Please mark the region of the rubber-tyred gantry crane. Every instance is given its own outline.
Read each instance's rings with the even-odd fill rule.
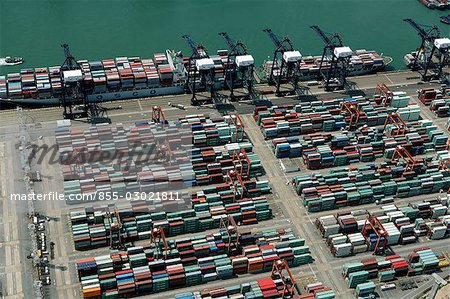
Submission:
[[[329,91],[337,89],[343,89],[347,84],[347,80],[348,68],[352,54],[352,50],[350,48],[343,45],[343,41],[338,33],[330,34],[326,33],[320,29],[316,24],[310,27],[312,29],[320,36],[324,43],[324,48],[319,68],[324,82],[324,86],[325,90]]]
[[[396,136],[405,135],[407,131],[408,127],[406,123],[403,120],[398,113],[390,113],[389,115],[388,113],[384,126],[384,130],[386,130],[386,127],[390,124],[394,124],[397,128],[398,129],[391,131],[391,136]]]
[[[233,41],[226,32],[220,32],[219,35],[223,37],[228,47],[228,53],[227,62],[224,71],[225,85],[230,91],[230,98],[233,100],[246,99],[250,98],[253,92],[254,59],[253,56],[248,54],[246,46],[240,41]],[[237,95],[235,93],[235,88],[240,88],[244,88],[247,92]]]
[[[271,29],[264,29],[263,31],[267,34],[274,44],[275,48],[272,61],[272,65],[270,70],[269,85],[276,85],[276,95],[281,97],[284,93],[295,94],[304,94],[304,88],[299,87],[300,75],[301,77],[300,64],[302,60],[302,56],[300,52],[295,50],[289,37],[284,37],[281,41]],[[292,88],[283,93],[280,88],[282,83],[286,83],[291,84]]]
[[[168,245],[163,228],[160,225],[159,227],[151,229],[150,238],[150,244],[153,244],[155,248],[156,252],[156,259],[161,259],[159,258],[167,259],[168,252],[169,248]]]
[[[348,126],[349,130],[355,130],[357,127],[359,123],[360,118],[364,113],[361,109],[361,108],[357,101],[348,101],[344,99],[341,103],[340,106],[340,114],[346,116],[347,116],[348,122]]]
[[[164,126],[167,122],[164,111],[163,110],[161,107],[162,106],[152,106],[152,121],[158,124],[161,124],[164,128]]]
[[[271,274],[271,278],[274,279],[281,279],[283,285],[283,289],[281,292],[282,297],[280,298],[290,298],[294,296],[297,288],[297,284],[287,263],[285,260],[276,260],[273,265]],[[286,272],[287,276],[283,273]]]
[[[241,148],[238,152],[236,149],[233,153],[233,157],[234,169],[241,177],[245,179],[249,178],[250,174],[250,168],[251,162],[246,151],[245,150]]]
[[[237,201],[236,200],[244,198],[245,188],[245,184],[241,175],[237,171],[233,170],[228,170],[227,173],[226,179],[226,183],[229,184],[233,192],[233,202]]]
[[[374,93],[375,100],[378,104],[382,104],[384,106],[390,106],[391,102],[393,98],[393,93],[391,89],[385,84],[383,83],[381,84],[377,83],[377,86]]]
[[[397,162],[401,159],[406,163],[405,172],[411,172],[415,171],[418,166],[422,166],[422,162],[415,159],[410,153],[407,149],[402,146],[397,146],[393,154],[391,161]]]
[[[228,216],[222,217],[220,220],[220,231],[225,231],[228,237],[227,250],[228,254],[230,254],[232,249],[236,250],[238,255],[240,250],[239,244],[240,238],[238,227],[238,226],[235,221],[233,216],[229,215]]]
[[[110,230],[109,234],[110,240],[110,249],[122,249],[124,246],[122,235],[122,225],[119,213],[116,207],[113,212],[112,214],[109,207],[107,207],[106,211],[106,215],[110,223]]]
[[[361,233],[366,239],[370,238],[369,235],[373,233],[377,235],[377,241],[372,254],[377,255],[384,254],[386,251],[388,243],[388,234],[380,220],[375,216],[367,216],[366,220]]]
[[[202,44],[196,44],[189,35],[182,35],[191,49],[192,53],[188,60],[187,71],[186,90],[192,94],[191,101],[191,105],[199,105],[205,103],[210,103],[214,102],[216,96],[215,77],[215,70],[214,61],[209,56],[205,48]],[[203,91],[209,91],[210,95],[209,97],[205,97],[199,98],[197,93]]]
[[[442,68],[450,66],[450,39],[445,37],[441,37],[439,28],[435,25],[431,26],[419,24],[413,20],[408,18],[403,20],[413,27],[417,31],[419,36],[421,39],[421,43],[415,55],[412,63],[410,66],[413,70],[417,70],[420,74],[423,81],[428,81],[432,79],[439,79],[442,81],[447,81],[448,79],[444,73]]]
[[[237,114],[231,114],[229,119],[228,122],[229,125],[233,124],[235,128],[235,130],[234,132],[236,137],[236,141],[244,141],[245,137],[245,126],[239,114],[235,113]]]

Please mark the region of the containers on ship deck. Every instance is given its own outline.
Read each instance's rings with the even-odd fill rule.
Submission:
[[[92,93],[117,92],[123,90],[128,90],[152,87],[171,86],[173,83],[173,71],[169,64],[165,54],[154,54],[157,61],[156,66],[151,59],[140,59],[140,57],[119,57],[115,59],[106,59],[99,61],[78,60],[82,70],[86,93]],[[57,97],[61,95],[62,91],[60,75],[60,67],[55,66],[47,68],[22,69],[20,73],[10,74],[5,78],[6,88],[6,93],[0,89],[0,95],[3,99],[9,97],[13,99],[20,98],[46,98]]]

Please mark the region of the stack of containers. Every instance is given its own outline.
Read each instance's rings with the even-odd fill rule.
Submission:
[[[152,59],[143,59],[142,62],[143,68],[146,75],[148,87],[155,87],[159,86],[160,82],[158,72],[154,63]]]
[[[105,71],[106,80],[107,82],[107,86],[108,90],[113,91],[117,91],[121,89],[121,86],[119,74],[114,59],[108,59],[102,61],[103,67]]]
[[[93,84],[93,92],[96,93],[103,93],[107,91],[106,77],[104,69],[101,61],[92,61],[94,62],[89,62],[89,67],[91,71],[92,78]]]
[[[430,110],[431,110],[439,117],[446,117],[450,116],[450,96],[449,98],[437,99],[432,101],[430,106]]]
[[[62,92],[61,76],[60,71],[60,67],[56,66],[52,66],[54,67],[49,67],[49,73],[50,81],[52,92],[53,95],[57,96],[61,94]]]
[[[448,170],[441,170],[437,169],[437,164],[433,163],[422,166],[421,170],[417,169],[411,172],[406,172],[404,168],[391,163],[381,163],[379,166],[373,165],[362,166],[357,168],[348,168],[332,170],[327,174],[322,174],[318,173],[294,177],[293,184],[298,194],[301,196],[303,204],[308,207],[308,211],[318,211],[337,208],[347,205],[356,205],[374,202],[383,198],[390,196],[404,197],[417,195],[427,193],[435,193],[442,189],[445,190],[449,188],[450,184],[450,178],[448,175]]]
[[[130,57],[129,59],[131,68],[133,73],[135,85],[135,88],[143,88],[147,87],[147,76],[140,58],[138,57]]]
[[[36,86],[39,98],[46,98],[51,97],[52,93],[52,91],[48,72],[47,68],[36,68],[35,71],[35,76]]]
[[[107,256],[98,257],[93,259],[84,259],[77,262],[78,274],[82,283],[95,276],[95,285],[102,285],[102,292],[118,290],[119,294],[127,294],[131,295],[166,291],[173,287],[205,283],[213,280],[230,278],[237,274],[258,271],[270,271],[274,262],[282,258],[291,266],[298,266],[312,261],[308,247],[304,245],[304,240],[295,238],[290,231],[272,229],[255,233],[245,232],[240,238],[240,247],[230,251],[227,248],[230,236],[224,231],[213,235],[201,236],[170,242],[166,260],[162,259],[158,252],[163,249],[152,247],[133,247],[121,252],[114,252]],[[234,268],[237,264],[232,262],[234,257],[247,260],[248,268],[241,271],[240,267]],[[152,278],[145,284],[145,288],[138,288],[138,281],[146,277]],[[104,274],[109,274],[106,282]],[[115,282],[108,279],[115,277]],[[243,255],[236,255],[241,251]],[[192,276],[197,279],[188,278]]]
[[[6,81],[6,77],[4,76],[0,76],[0,98],[6,99],[7,97],[8,99],[8,94]]]
[[[262,197],[240,199],[234,203],[225,204],[219,200],[209,203],[200,203],[201,199],[193,200],[193,210],[180,210],[180,206],[170,207],[178,212],[160,212],[160,210],[168,210],[167,205],[162,205],[159,210],[145,203],[126,205],[117,207],[118,214],[123,225],[122,236],[125,241],[141,240],[150,238],[150,230],[154,227],[162,227],[168,237],[185,233],[193,233],[220,227],[220,219],[232,214],[236,221],[244,225],[257,223],[272,218],[272,213],[266,198]],[[112,210],[116,207],[97,207],[77,208],[71,210],[70,215],[73,237],[76,249],[81,250],[106,246],[110,241],[111,227],[112,223],[117,222],[116,216],[112,215],[112,221],[107,216],[107,209]]]
[[[315,283],[310,283],[305,286],[304,289],[307,293],[298,296],[299,299],[331,299],[335,298],[335,294],[331,289],[331,288],[325,286],[320,282],[313,282]]]
[[[375,290],[376,286],[374,282],[368,282],[366,283],[358,284],[355,289],[355,295],[359,297],[362,296],[366,297],[367,296],[375,292]]]
[[[414,252],[408,255],[408,261],[410,265],[408,273],[411,277],[413,275],[428,274],[437,271],[439,267],[439,260],[436,254],[428,247],[419,248],[414,250]]]
[[[22,89],[22,93],[24,98],[35,98],[37,97],[37,93],[36,80],[34,74],[34,70],[32,69],[22,69],[21,71]]]
[[[213,289],[198,291],[191,293],[184,293],[175,296],[176,299],[216,298],[278,298],[282,295],[283,283],[281,278],[271,277],[239,285],[226,287],[221,287]],[[305,293],[296,297],[300,299],[331,299],[336,297],[333,291],[319,282],[307,284],[304,288]]]
[[[155,53],[153,56],[157,69],[161,84],[162,85],[169,85],[172,83],[173,79],[173,71],[170,66],[168,62],[168,60],[165,54],[163,53]]]

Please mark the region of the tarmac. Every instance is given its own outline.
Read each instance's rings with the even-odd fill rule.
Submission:
[[[106,103],[101,107],[109,108],[121,106],[121,109],[108,111],[108,115],[114,123],[132,124],[136,121],[150,119],[152,106],[157,105],[161,106],[168,120],[191,114],[219,115],[225,113],[239,113],[245,125],[246,132],[267,173],[260,179],[268,179],[272,188],[272,194],[268,199],[274,214],[274,219],[241,229],[291,228],[296,236],[304,238],[311,251],[315,262],[292,269],[294,276],[299,284],[317,280],[334,290],[339,298],[354,298],[353,289],[349,289],[340,273],[344,263],[359,261],[364,258],[372,257],[371,253],[367,252],[344,258],[334,258],[313,223],[316,218],[325,215],[335,214],[338,210],[315,213],[308,213],[291,186],[286,184],[294,175],[310,173],[298,158],[295,162],[300,165],[301,172],[286,174],[280,169],[279,160],[275,157],[252,117],[254,106],[269,100],[275,105],[299,102],[294,97],[276,98],[271,94],[256,103],[249,101],[234,103],[226,102],[216,106],[196,107],[190,105],[190,95],[180,95]],[[33,298],[33,289],[32,282],[34,275],[32,263],[27,257],[31,250],[31,242],[27,232],[26,203],[9,200],[9,194],[25,192],[25,185],[18,157],[19,130],[16,110],[0,111],[0,204],[2,208],[0,214],[0,289],[4,298]],[[107,248],[85,251],[75,251],[72,239],[67,211],[74,206],[62,201],[37,201],[35,205],[36,210],[52,218],[46,225],[47,240],[55,242],[55,257],[51,262],[51,270],[52,284],[46,288],[47,298],[80,298],[80,286],[75,267],[75,261],[81,258],[96,256],[109,253]],[[440,86],[436,83],[418,84],[419,76],[415,73],[407,71],[386,73],[351,78],[354,88],[350,93],[354,95],[361,94],[372,95],[376,83],[385,83],[393,89],[407,92],[421,107],[422,117],[430,119],[445,132],[445,118],[438,118],[426,107],[418,101],[416,91],[425,86]],[[62,109],[57,107],[49,108],[24,110],[28,133],[32,142],[51,145],[55,143],[54,134],[57,120],[62,119]],[[41,171],[42,181],[35,184],[36,193],[63,192],[62,184],[63,180],[59,165],[44,162],[38,165],[33,161],[32,169]],[[145,296],[140,298],[173,298],[175,294],[183,293],[200,289],[234,285],[267,277],[269,273],[241,275],[237,278]],[[394,252],[405,256],[415,248],[427,245],[437,252],[447,251],[450,244],[449,239],[429,241],[425,238],[420,238],[419,243],[393,247]],[[381,298],[415,298],[419,291],[428,288],[432,282],[421,277],[400,279],[397,283],[406,280],[419,280],[419,288],[406,291],[396,290],[385,292],[378,291]],[[310,88],[310,92],[319,98],[338,97],[346,97],[342,92],[326,92],[314,86]],[[435,198],[436,194],[400,199],[396,199],[396,203],[413,203]],[[355,207],[359,210],[372,210],[380,207],[373,204]],[[73,121],[71,126],[88,127],[87,122]],[[185,111],[169,105],[168,102],[185,105]],[[268,86],[258,86],[258,88],[266,90]],[[318,171],[327,172],[330,168]]]

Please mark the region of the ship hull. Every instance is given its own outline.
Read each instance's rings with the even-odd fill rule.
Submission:
[[[123,91],[103,93],[93,94],[87,95],[87,103],[98,103],[132,99],[144,98],[168,95],[175,95],[184,93],[184,88],[180,86],[169,86],[167,87],[153,88],[143,89],[139,89],[127,91]],[[8,99],[0,99],[0,102],[11,104],[16,104],[24,106],[59,106],[61,102],[61,98],[54,97],[53,98],[39,99],[32,98]]]

